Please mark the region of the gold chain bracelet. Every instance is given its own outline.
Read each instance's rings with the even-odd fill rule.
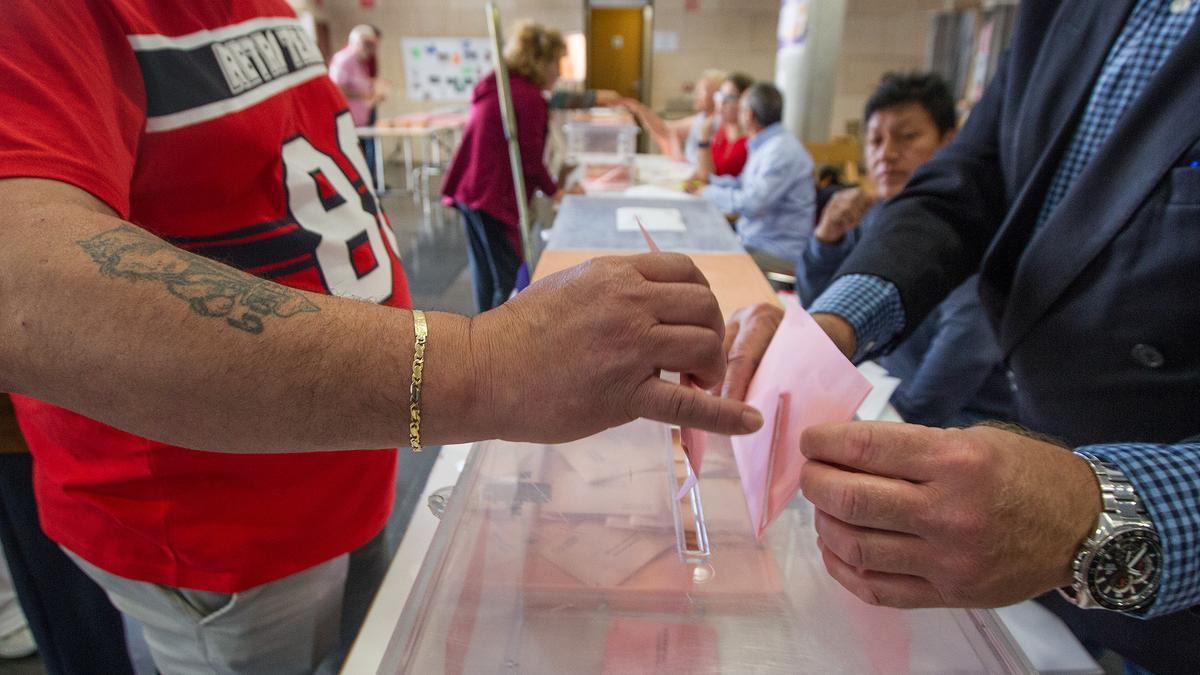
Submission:
[[[415,338],[412,368],[412,378],[410,388],[410,422],[409,427],[411,448],[414,453],[418,453],[422,450],[420,433],[421,417],[421,391],[423,376],[424,361],[428,330],[425,314],[419,310],[413,310],[413,317]]]

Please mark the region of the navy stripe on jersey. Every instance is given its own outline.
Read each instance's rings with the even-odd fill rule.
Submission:
[[[166,131],[213,119],[251,106],[302,82],[325,74],[324,61],[315,44],[294,18],[268,18],[253,20],[215,30],[198,32],[182,36],[134,35],[127,36],[140,66],[146,92],[148,132]]]
[[[212,235],[185,237],[172,237],[171,240],[175,245],[193,250],[191,245],[199,244],[227,242],[231,239],[241,239],[274,231],[293,222],[288,220],[275,220],[261,223],[236,230]]]
[[[316,265],[315,250],[321,239],[320,235],[303,229],[296,222],[282,221],[274,221],[208,237],[180,238],[169,238],[170,242],[188,251],[264,278],[276,278]]]

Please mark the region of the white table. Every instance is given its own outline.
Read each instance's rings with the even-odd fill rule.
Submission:
[[[427,170],[432,167],[441,167],[444,161],[448,161],[453,155],[465,125],[465,119],[456,119],[449,122],[437,122],[424,126],[401,127],[397,126],[356,127],[356,133],[359,138],[371,138],[378,142],[384,139],[396,139],[403,154],[403,162],[405,169],[405,189],[416,194],[413,176],[417,169]],[[383,152],[376,152],[375,159],[377,175],[383,176]],[[415,166],[414,144],[420,145],[422,166]]]

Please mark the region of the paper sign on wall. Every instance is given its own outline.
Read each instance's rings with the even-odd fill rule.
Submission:
[[[656,30],[653,34],[653,46],[654,52],[660,54],[677,52],[679,49],[679,33],[674,31],[660,31]]]
[[[465,38],[409,38],[402,40],[405,69],[407,98],[412,101],[468,101],[475,84],[492,71],[492,47],[488,38]]]

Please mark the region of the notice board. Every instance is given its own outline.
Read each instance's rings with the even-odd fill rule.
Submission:
[[[468,101],[475,84],[492,70],[492,47],[489,39],[485,37],[439,37],[435,38],[405,38],[403,42],[407,98],[412,101]]]

